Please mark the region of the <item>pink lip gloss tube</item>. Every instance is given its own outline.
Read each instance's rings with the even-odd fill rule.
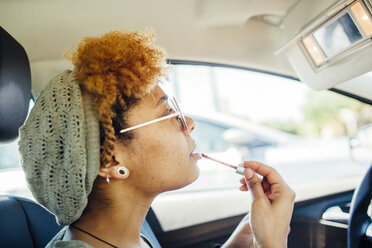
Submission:
[[[238,166],[232,165],[221,161],[210,157],[208,155],[201,153],[201,155],[202,157],[213,161],[224,165],[229,167],[235,169],[235,171],[237,174],[244,175],[245,167],[244,168],[243,163],[239,163]]]

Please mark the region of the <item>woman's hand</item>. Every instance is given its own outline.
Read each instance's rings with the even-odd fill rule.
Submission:
[[[256,248],[287,247],[287,238],[290,229],[289,227],[294,205],[295,193],[284,181],[276,170],[259,162],[251,161],[244,162],[245,172],[244,178],[241,179],[242,186],[239,189],[243,191],[250,191],[252,195],[252,199],[251,210],[249,214],[245,216],[229,239],[222,247],[241,247]],[[257,173],[264,177],[261,182],[256,173]]]

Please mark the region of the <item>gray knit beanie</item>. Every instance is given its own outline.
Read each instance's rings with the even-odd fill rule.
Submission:
[[[100,165],[100,157],[99,124],[96,111],[93,106],[92,96],[81,89],[72,71],[66,71],[54,77],[40,94],[26,122],[20,129],[19,149],[22,167],[24,169],[28,186],[37,201],[56,216],[57,222],[61,225],[69,225],[78,219],[81,215],[88,202],[88,196],[92,189],[93,183],[98,174]]]

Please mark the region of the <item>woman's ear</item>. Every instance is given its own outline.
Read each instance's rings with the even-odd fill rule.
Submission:
[[[111,178],[116,179],[123,180],[129,177],[129,171],[126,166],[122,165],[127,161],[126,156],[128,155],[126,152],[127,150],[117,139],[114,145],[114,154],[111,162],[105,165],[100,167],[99,171],[98,176],[102,177],[106,179],[106,180],[108,184]]]
[[[109,164],[105,166],[100,168],[98,174],[100,176],[107,179],[110,178],[112,178],[122,180],[126,179],[129,175],[129,170],[124,166],[119,164],[113,165]]]

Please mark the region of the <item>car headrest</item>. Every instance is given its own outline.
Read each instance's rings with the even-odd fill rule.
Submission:
[[[26,53],[23,47],[8,33],[0,26],[0,144],[12,141],[13,140],[18,137],[18,129],[24,122],[27,116],[31,94],[31,77],[29,61]]]

